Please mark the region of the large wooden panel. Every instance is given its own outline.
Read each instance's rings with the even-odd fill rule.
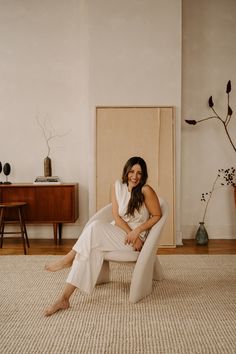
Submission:
[[[173,107],[98,107],[96,111],[96,204],[97,210],[110,202],[110,189],[111,185],[116,179],[121,177],[122,169],[125,162],[132,156],[140,156],[144,158],[147,163],[149,176],[148,183],[154,188],[158,195],[163,196],[168,202],[170,209],[170,213],[167,224],[163,233],[161,245],[173,247],[175,243],[174,216],[174,185],[175,181],[174,176],[174,111]]]
[[[162,196],[167,200],[169,207],[169,214],[167,223],[166,223],[161,241],[162,246],[176,246],[175,235],[175,134],[174,113],[173,109],[169,108],[162,108],[161,111],[160,138],[160,149],[158,165],[159,169],[158,195]]]

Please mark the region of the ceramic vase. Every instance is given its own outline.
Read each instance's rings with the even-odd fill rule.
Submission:
[[[44,159],[44,176],[47,177],[52,176],[51,160],[48,156]]]
[[[204,222],[200,222],[199,225],[195,238],[197,245],[207,245],[208,243],[209,238],[208,235],[207,231],[205,227]]]

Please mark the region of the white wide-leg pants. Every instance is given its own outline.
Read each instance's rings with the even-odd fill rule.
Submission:
[[[67,282],[75,286],[84,292],[91,293],[95,286],[100,273],[104,258],[104,253],[108,251],[115,251],[119,250],[126,251],[132,251],[133,249],[131,245],[125,245],[124,243],[126,232],[120,228],[112,224],[102,221],[97,220],[88,225],[83,231],[73,248],[73,250],[77,252],[68,277]]]

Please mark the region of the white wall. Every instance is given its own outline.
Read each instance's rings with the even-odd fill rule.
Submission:
[[[47,0],[42,1],[30,0],[0,0],[0,85],[1,119],[0,160],[12,164],[11,182],[32,182],[35,177],[43,173],[43,160],[47,152],[42,133],[36,121],[36,117],[42,120],[47,119],[49,125],[56,133],[65,135],[52,141],[53,174],[60,176],[64,182],[80,182],[80,218],[78,224],[64,227],[64,237],[76,237],[89,216],[94,210],[94,175],[95,169],[94,142],[95,105],[174,105],[177,109],[177,139],[180,140],[181,72],[181,0],[129,0],[100,0],[99,2],[82,0]],[[52,229],[30,226],[29,237],[48,237]],[[176,155],[180,165],[180,150]]]
[[[227,81],[231,79],[232,83],[231,106],[234,112],[231,123],[228,127],[236,145],[236,73],[235,69],[236,55],[236,23],[235,19],[236,9],[236,0],[201,0],[197,1],[191,0],[183,0],[183,37],[182,98],[182,177],[181,181],[182,191],[182,223],[183,238],[193,237],[198,223],[202,217],[204,205],[200,200],[202,193],[210,190],[218,169],[232,166],[236,167],[236,154],[228,141],[223,129],[217,121],[212,121],[193,127],[184,123],[184,119],[199,119],[212,115],[207,104],[208,98],[212,95],[215,102],[215,109],[224,117],[227,111],[226,105],[227,101],[225,91]],[[214,194],[209,206],[206,221],[206,225],[210,238],[236,238],[236,210],[234,206],[232,189],[221,188]]]

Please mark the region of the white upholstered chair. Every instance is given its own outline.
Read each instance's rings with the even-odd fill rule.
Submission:
[[[128,251],[127,252],[121,251],[114,251],[106,252],[102,268],[97,283],[98,284],[109,282],[109,262],[131,262],[135,263],[131,281],[129,301],[135,303],[139,301],[150,294],[152,290],[152,280],[161,280],[163,277],[162,267],[156,254],[160,239],[161,232],[168,216],[168,207],[167,203],[163,198],[159,198],[162,212],[162,217],[151,229],[147,238],[140,252]],[[111,203],[100,210],[89,220],[88,224],[95,220],[103,220],[110,222],[113,220]]]

